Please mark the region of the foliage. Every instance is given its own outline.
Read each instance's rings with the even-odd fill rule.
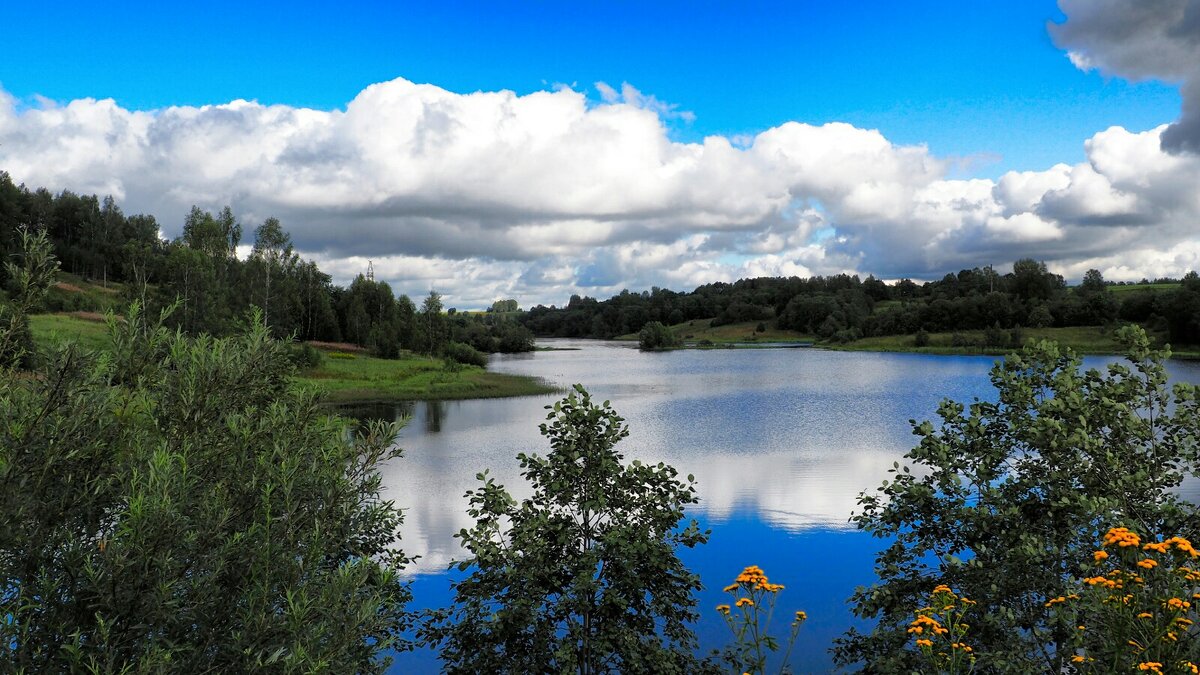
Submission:
[[[423,631],[429,642],[439,645],[447,673],[513,672],[648,673],[683,673],[696,671],[695,638],[687,624],[696,618],[694,593],[701,587],[697,576],[686,569],[675,553],[678,547],[692,547],[708,540],[693,521],[680,529],[685,507],[696,502],[694,482],[677,480],[674,468],[663,464],[625,463],[614,447],[629,431],[607,402],[597,406],[578,384],[572,393],[554,404],[541,430],[552,448],[547,457],[519,454],[523,476],[531,483],[532,496],[519,503],[483,472],[481,487],[466,493],[475,524],[457,535],[472,557],[456,565],[469,575],[454,584],[454,606],[431,616]]]
[[[947,585],[939,585],[933,589],[929,603],[915,612],[915,617],[907,630],[914,640],[914,645],[925,665],[921,672],[951,675],[973,672],[976,662],[975,649],[966,643],[969,626],[964,620],[971,614],[976,603],[965,596],[958,596]]]
[[[1175,490],[1186,476],[1194,475],[1200,439],[1200,411],[1196,386],[1180,385],[1168,391],[1163,352],[1152,351],[1142,330],[1126,327],[1116,334],[1126,344],[1128,364],[1112,364],[1105,373],[1081,370],[1079,358],[1051,343],[1040,343],[995,365],[991,376],[998,398],[968,405],[944,400],[939,409],[940,423],[913,424],[921,443],[905,456],[912,466],[897,467],[877,492],[860,495],[861,512],[852,518],[859,528],[892,542],[876,557],[877,585],[857,590],[851,600],[859,617],[879,619],[875,628],[865,635],[853,630],[837,645],[836,656],[842,664],[858,663],[873,671],[906,671],[917,667],[911,653],[904,649],[908,611],[919,603],[922,590],[939,583],[952,586],[979,602],[980,618],[973,632],[981,667],[1029,672],[1059,672],[1070,655],[1071,633],[1055,621],[1043,600],[1067,594],[1070,581],[1091,559],[1091,545],[1106,520],[1120,519],[1150,533],[1178,531],[1195,511]]]
[[[783,585],[770,583],[763,570],[756,566],[747,566],[731,584],[723,589],[732,596],[731,603],[718,605],[716,609],[724,618],[733,636],[733,643],[725,651],[724,660],[733,667],[733,673],[746,673],[750,675],[762,675],[766,673],[769,652],[777,652],[780,647],[778,639],[771,635],[771,624],[779,592],[785,589]],[[779,663],[778,673],[789,672],[790,655],[801,626],[807,619],[807,613],[796,610],[790,623],[786,649]]]
[[[646,324],[638,334],[639,348],[643,350],[660,350],[673,348],[679,346],[680,341],[671,329],[656,321],[652,321]]]
[[[19,233],[21,265],[6,260],[3,266],[13,292],[8,302],[0,306],[0,369],[16,366],[31,367],[34,350],[28,315],[40,302],[54,282],[59,266],[58,262],[51,252],[51,244],[43,232],[32,233],[25,228]]]
[[[488,361],[487,356],[469,345],[456,342],[449,342],[446,348],[446,356],[456,362],[465,365],[470,365],[482,367],[486,367]]]
[[[318,368],[321,364],[322,360],[321,352],[310,344],[306,343],[300,343],[291,345],[289,355],[290,362],[299,370]]]
[[[1074,628],[1071,661],[1072,671],[1082,673],[1141,672],[1194,674],[1200,661],[1200,646],[1195,625],[1198,620],[1196,587],[1200,580],[1199,553],[1186,538],[1176,537],[1144,543],[1136,532],[1126,527],[1114,527],[1104,535],[1101,547],[1093,553],[1092,576],[1079,579],[1073,593],[1047,600],[1046,606],[1053,608],[1060,623]]]
[[[349,438],[344,422],[328,415],[311,393],[294,386],[287,346],[272,339],[259,319],[236,338],[189,338],[145,321],[136,305],[123,321],[110,320],[112,351],[97,355],[67,343],[46,356],[36,378],[0,373],[0,617],[0,662],[15,672],[383,672],[389,650],[405,648],[407,587],[397,575],[407,560],[395,546],[401,511],[380,496],[379,463],[396,456],[394,425],[376,424]]]

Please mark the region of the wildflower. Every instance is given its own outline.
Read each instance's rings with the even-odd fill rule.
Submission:
[[[1098,562],[1103,561],[1109,557],[1109,555],[1106,551],[1098,550],[1093,553],[1094,562]]]
[[[1150,559],[1143,559],[1137,563],[1137,566],[1147,569],[1151,569],[1157,566],[1157,561]]]
[[[917,639],[915,644],[919,647],[932,647],[932,641],[928,639]]]
[[[1163,604],[1170,609],[1177,610],[1188,609],[1192,604],[1179,598],[1170,598]]]
[[[737,600],[736,607],[750,606],[754,606],[754,601],[748,598],[742,598]]]
[[[1138,671],[1147,671],[1155,673],[1157,675],[1162,675],[1162,662],[1143,662],[1138,665]]]
[[[1071,661],[1075,663],[1083,663],[1087,658],[1082,655],[1077,654],[1071,657]]]
[[[1127,528],[1123,527],[1111,528],[1103,537],[1103,542],[1105,546],[1131,547],[1140,545],[1140,538],[1134,533]]]
[[[735,583],[725,587],[723,592],[732,592],[736,590],[739,586],[739,585]]]
[[[807,619],[807,615],[805,611],[797,611],[795,614],[795,620],[798,622],[804,621]]]
[[[715,607],[717,611],[723,614],[728,614],[730,611],[730,605],[726,604],[720,604]]]
[[[1153,618],[1153,614],[1146,612],[1142,612],[1137,615],[1137,618],[1145,619],[1149,619]]]
[[[1193,663],[1189,661],[1183,661],[1180,665],[1188,672],[1192,673],[1194,675],[1200,675],[1200,667]]]
[[[1160,553],[1167,553],[1169,549],[1169,544],[1165,542],[1159,542],[1155,543],[1149,543],[1142,546],[1142,550],[1148,550]]]

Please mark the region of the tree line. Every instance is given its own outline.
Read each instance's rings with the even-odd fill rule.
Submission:
[[[348,286],[337,285],[314,261],[301,258],[281,221],[270,217],[249,231],[228,206],[214,214],[194,206],[184,218],[181,236],[169,241],[160,237],[160,225],[152,215],[125,215],[114,199],[36,189],[14,184],[8,174],[0,171],[0,257],[7,259],[18,250],[21,228],[45,233],[64,271],[101,284],[119,286],[123,304],[136,300],[145,310],[155,312],[178,301],[180,305],[167,324],[190,335],[205,333],[216,336],[232,335],[251,306],[261,308],[266,329],[275,337],[293,336],[297,339],[351,343],[368,348],[388,359],[406,351],[443,355],[451,342],[463,343],[483,353],[527,351],[533,348],[532,332],[511,318],[516,300],[497,301],[500,311],[476,315],[445,310],[440,295],[433,291],[418,306],[406,295],[396,296],[388,283],[357,275]],[[57,311],[94,310],[85,294],[49,294],[42,309]],[[237,254],[243,243],[251,247],[244,260]],[[10,285],[6,273],[0,272],[0,289]]]
[[[827,340],[845,342],[865,337],[941,332],[1108,325],[1118,322],[1138,322],[1177,345],[1200,345],[1200,278],[1194,270],[1182,278],[1157,281],[1178,284],[1178,288],[1111,291],[1099,270],[1088,270],[1080,286],[1068,287],[1061,276],[1049,272],[1044,263],[1029,259],[1017,260],[1011,272],[1001,274],[990,268],[975,268],[945,275],[942,279],[919,284],[907,279],[888,284],[872,276],[842,274],[825,277],[756,278],[706,284],[686,293],[657,288],[638,293],[626,290],[604,301],[573,295],[564,307],[537,305],[521,319],[537,336],[607,338],[640,332],[650,322],[673,325],[695,320],[709,321],[714,326],[750,321],[775,323],[777,327],[811,334]]]

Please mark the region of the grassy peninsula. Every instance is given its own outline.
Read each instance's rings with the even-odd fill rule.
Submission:
[[[445,360],[407,353],[398,359],[380,359],[350,345],[329,345],[317,350],[322,354],[319,366],[300,370],[296,378],[321,390],[328,400],[338,402],[363,401],[496,398],[554,393],[556,388],[536,378],[491,372],[478,366],[448,365]],[[103,317],[96,313],[77,312],[35,315],[31,317],[31,330],[38,345],[71,339],[90,349],[106,349],[109,338]]]

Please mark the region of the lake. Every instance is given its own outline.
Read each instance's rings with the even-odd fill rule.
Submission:
[[[725,598],[721,591],[745,565],[759,564],[775,583],[786,584],[778,605],[784,618],[800,608],[809,613],[792,658],[796,672],[826,672],[833,667],[827,649],[855,620],[845,602],[856,586],[873,582],[872,559],[881,542],[854,530],[848,522],[859,492],[877,487],[892,466],[914,443],[909,420],[933,419],[939,401],[947,397],[962,401],[993,396],[987,374],[996,357],[844,352],[804,349],[689,350],[643,354],[630,344],[581,340],[549,340],[540,345],[576,349],[491,357],[491,370],[537,376],[563,386],[582,382],[597,400],[608,399],[630,426],[630,436],[618,445],[627,460],[662,461],[696,477],[701,500],[693,515],[712,532],[710,542],[681,556],[707,587],[699,598],[698,636],[705,651],[727,644],[728,629],[713,608]],[[342,410],[355,418],[412,416],[398,441],[406,453],[384,468],[385,494],[407,510],[401,545],[408,554],[422,556],[412,568],[414,608],[445,606],[449,601],[447,562],[465,556],[452,535],[470,524],[462,494],[476,485],[475,475],[486,468],[519,499],[527,495],[515,457],[520,452],[547,452],[538,428],[555,396],[354,406]],[[436,655],[427,650],[398,656],[393,673],[438,672]],[[1171,361],[1167,366],[1174,381],[1200,382],[1200,363]],[[1087,367],[1101,366],[1112,358],[1086,358]]]

